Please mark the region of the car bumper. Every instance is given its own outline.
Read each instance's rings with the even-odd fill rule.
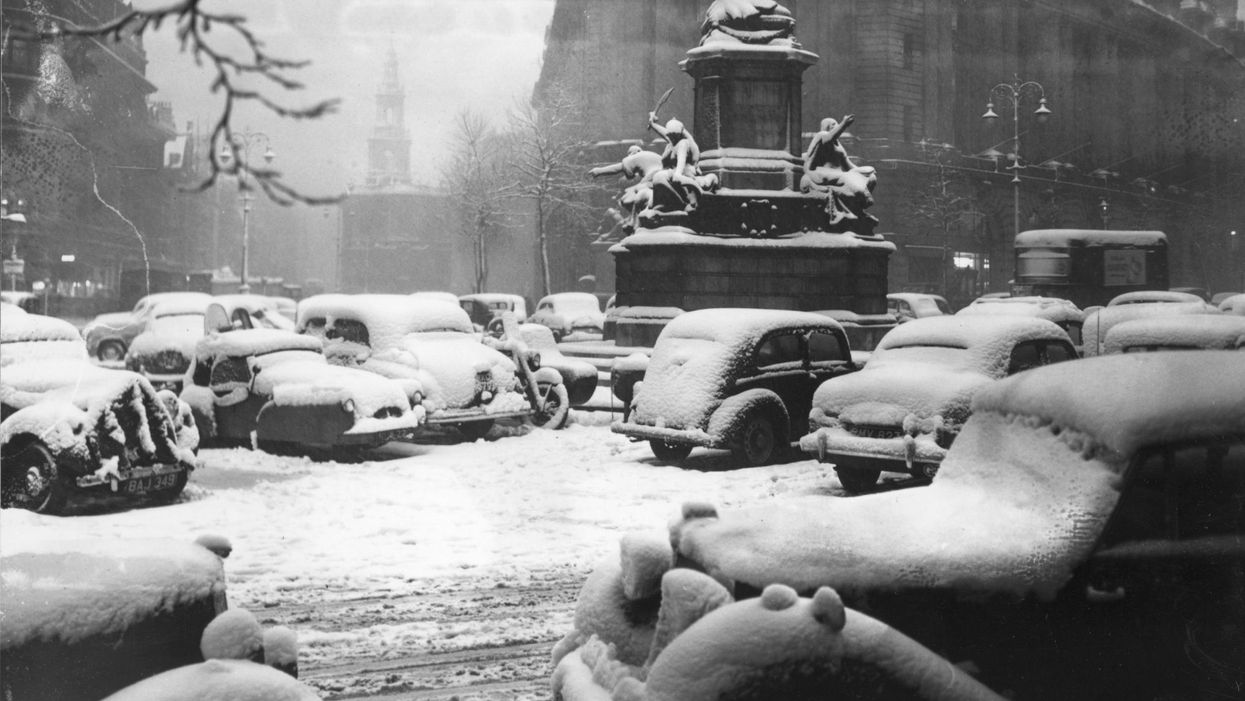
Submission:
[[[723,447],[720,442],[704,431],[698,429],[692,430],[667,428],[643,425],[627,422],[618,421],[611,424],[611,431],[628,436],[636,440],[656,440],[674,444],[716,448]]]
[[[98,491],[108,491],[118,493],[145,493],[149,491],[158,491],[175,486],[177,476],[189,472],[191,467],[182,463],[161,463],[153,465],[125,468],[112,473],[100,471],[76,478],[75,485],[79,490]],[[172,481],[161,478],[173,477]]]
[[[931,434],[903,435],[891,438],[874,438],[855,435],[840,427],[823,427],[801,438],[800,443],[801,450],[815,456],[821,462],[862,467],[868,466],[883,470],[924,474],[927,466],[938,467],[948,451],[938,445]]]
[[[476,421],[503,419],[521,419],[531,415],[531,410],[502,411],[490,413],[480,408],[471,408],[469,409],[449,409],[439,410],[429,415],[426,423],[433,425],[450,425]]]

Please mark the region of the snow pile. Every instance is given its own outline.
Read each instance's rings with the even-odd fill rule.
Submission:
[[[0,633],[0,647],[8,648],[34,641],[71,644],[92,636],[117,634],[138,623],[172,609],[223,595],[225,584],[221,560],[198,544],[169,540],[92,537],[82,534],[67,538],[58,532],[58,519],[6,508],[3,512],[4,530],[19,529],[23,537],[0,539],[0,591],[4,604],[4,625]]]
[[[204,660],[217,659],[248,660],[261,663],[265,661],[264,633],[258,621],[252,613],[244,609],[235,608],[219,613],[205,628],[201,636],[200,650]]]
[[[1132,454],[1142,446],[1239,434],[1245,429],[1245,365],[1237,352],[1153,353],[1057,364],[1019,374],[983,389],[974,400],[973,413],[941,467],[937,478],[929,487],[843,499],[805,499],[705,517],[699,508],[671,528],[679,553],[716,575],[758,587],[780,581],[805,592],[823,584],[851,594],[873,590],[929,589],[934,587],[1053,596],[1090,553],[1118,499],[1120,475]]]
[[[661,332],[644,376],[644,383],[634,399],[631,422],[662,428],[697,429],[702,427],[721,402],[728,387],[750,361],[757,345],[765,334],[782,329],[797,331],[813,329],[832,329],[841,332],[839,324],[828,317],[807,312],[757,309],[708,309],[684,313],[671,321]]]
[[[1103,344],[1102,354],[1127,352],[1132,349],[1234,349],[1240,336],[1245,335],[1245,316],[1196,314],[1132,320],[1113,325],[1106,334]]]
[[[1106,335],[1114,325],[1126,321],[1164,316],[1208,314],[1215,313],[1211,307],[1199,299],[1191,302],[1171,302],[1131,303],[1101,308],[1091,312],[1086,316],[1082,332],[1085,340],[1082,352],[1085,357],[1101,354]]]
[[[793,588],[778,583],[767,586],[758,598],[736,602],[724,586],[700,571],[671,567],[672,553],[668,542],[637,557],[624,540],[622,560],[599,568],[584,586],[576,606],[575,629],[554,648],[554,697],[574,701],[714,701],[727,698],[806,698],[815,689],[818,697],[851,696],[856,668],[869,670],[870,691],[879,698],[998,699],[983,686],[919,644],[870,617],[846,609],[835,590],[822,586],[809,598],[801,598]],[[635,569],[660,575],[660,588],[635,593],[619,586]]]
[[[229,660],[213,659],[202,663],[180,667],[146,679],[108,696],[104,701],[318,701],[321,697],[311,688],[297,681],[290,676],[265,665],[243,660]]]
[[[297,634],[292,630],[284,626],[275,626],[263,630],[263,658],[265,663],[297,679],[298,673],[298,645]]]

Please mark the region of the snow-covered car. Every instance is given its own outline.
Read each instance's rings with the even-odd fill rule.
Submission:
[[[601,312],[600,301],[594,294],[586,292],[563,292],[545,296],[538,302],[535,311],[526,321],[546,326],[552,330],[556,341],[562,341],[573,334],[583,338],[599,338],[603,332],[605,315]]]
[[[144,330],[150,311],[158,302],[180,300],[201,300],[204,307],[209,303],[211,296],[205,293],[195,292],[168,292],[151,294],[139,299],[132,311],[101,314],[97,316],[82,329],[82,337],[86,340],[88,353],[94,358],[104,361],[117,362],[123,360],[130,344],[136,336]]]
[[[1020,315],[1046,319],[1055,323],[1067,333],[1075,346],[1079,348],[1082,344],[1082,328],[1086,314],[1072,302],[1061,298],[1033,296],[1024,297],[978,298],[957,312],[956,315]]]
[[[701,632],[722,602],[755,597],[772,610],[774,586],[827,600],[824,588],[836,590],[844,603],[901,631],[945,658],[933,666],[897,647],[879,658],[848,639],[836,676],[815,687],[858,691],[849,698],[981,698],[947,689],[968,674],[1011,699],[1233,698],[1245,684],[1245,601],[1240,584],[1245,556],[1245,366],[1236,350],[1115,355],[1045,367],[996,382],[975,395],[972,414],[932,486],[847,498],[808,495],[723,512],[706,503],[686,503],[667,537],[624,537],[621,556],[589,577],[576,604],[575,629],[555,650],[555,657],[578,656],[555,676],[555,695],[574,701],[626,684],[641,692],[661,678],[665,695],[629,698],[689,698],[702,680],[737,680],[755,698],[789,698],[782,687],[747,686],[748,641],[763,636],[797,682],[801,662],[823,654],[816,637],[772,638],[750,627]],[[695,673],[676,680],[659,671],[678,650],[696,661]],[[890,686],[879,659],[907,668],[926,684]],[[609,645],[630,668],[610,667],[598,654]],[[894,633],[889,629],[870,639],[883,647]],[[856,624],[849,608],[844,633]]]
[[[294,323],[280,315],[268,298],[256,295],[239,295],[212,296],[205,305],[202,299],[181,297],[157,302],[149,310],[144,331],[133,338],[125,356],[126,369],[144,374],[157,389],[168,389],[176,393],[181,391],[184,377],[193,360],[195,344],[205,333],[205,315],[209,304],[221,304],[224,319],[234,328],[266,328],[293,331]]]
[[[920,293],[887,293],[888,313],[894,316],[899,324],[913,319],[952,314],[952,310],[946,299],[939,295]]]
[[[1226,314],[1245,316],[1245,294],[1234,294],[1224,298],[1218,303],[1217,308],[1222,312]]]
[[[1237,348],[1245,333],[1245,317],[1223,314],[1195,314],[1132,320],[1116,324],[1107,332],[1103,346],[1102,354],[1144,352],[1166,350],[1231,350]]]
[[[304,299],[299,306],[298,332],[322,337],[331,363],[365,370],[402,383],[412,404],[424,407],[429,425],[454,426],[466,437],[473,440],[484,436],[498,419],[525,418],[534,412],[514,361],[498,350],[485,345],[466,313],[458,304],[401,295],[369,294],[352,295],[328,294]]]
[[[1206,300],[1197,294],[1176,290],[1141,290],[1121,294],[1114,297],[1107,303],[1108,307],[1136,304],[1165,303],[1201,303],[1206,304]]]
[[[329,364],[322,352],[322,343],[315,337],[270,329],[244,329],[206,334],[196,343],[194,364],[180,396],[190,407],[202,441],[222,444],[247,445],[273,452],[329,451],[336,458],[351,459],[358,456],[358,451],[410,436],[422,422],[423,407],[412,408],[401,385],[376,374]]]
[[[611,430],[638,440],[648,440],[657,459],[674,463],[686,458],[694,447],[729,448],[738,462],[751,467],[766,464],[778,457],[790,443],[806,433],[810,403],[815,389],[824,381],[856,370],[844,330],[834,319],[810,312],[752,309],[711,309],[686,312],[673,319],[661,332],[641,381],[635,385],[627,419],[612,423]]]
[[[538,368],[547,368],[558,373],[561,383],[565,389],[567,403],[571,406],[580,406],[591,398],[596,389],[598,379],[596,367],[587,361],[566,356],[559,349],[553,337],[552,331],[543,325],[517,323],[518,316],[509,327],[504,323],[501,339],[501,347],[505,348],[505,341],[513,339],[522,343],[525,350],[536,353],[535,363]]]
[[[271,306],[275,311],[290,322],[291,329],[296,321],[297,311],[297,301],[291,297],[273,296],[268,296]]]
[[[800,439],[800,448],[823,462],[833,463],[843,487],[850,491],[862,491],[874,485],[882,472],[900,472],[931,479],[968,416],[974,394],[997,379],[1038,366],[1075,359],[1077,354],[1068,335],[1053,322],[1037,318],[1012,315],[956,315],[918,319],[901,325],[882,339],[862,372],[823,383],[814,394],[808,423],[812,432]]]
[[[500,335],[502,331],[501,317],[505,312],[513,313],[518,320],[525,320],[528,316],[526,299],[520,295],[501,293],[475,293],[458,296],[459,304],[468,314],[473,324],[481,330],[486,330],[495,335]]]
[[[181,493],[194,466],[198,439],[193,429],[176,423],[186,410],[174,399],[167,403],[140,374],[98,367],[88,360],[85,345],[75,327],[63,320],[34,314],[6,315],[0,321],[0,450],[0,505],[56,514],[72,503],[150,500],[159,503],[172,501]]]
[[[54,699],[58,701],[94,701],[151,675],[201,660],[200,635],[215,616],[227,609],[225,578],[221,558],[200,544],[167,539],[127,540],[103,535],[71,538],[58,534],[35,515],[6,509],[0,519],[7,536],[0,540],[0,597],[4,602],[4,633],[0,637],[0,688],[5,699]]]
[[[1088,357],[1101,354],[1106,335],[1114,325],[1127,321],[1168,316],[1189,315],[1220,314],[1218,310],[1192,295],[1188,295],[1191,299],[1170,299],[1166,301],[1146,301],[1124,302],[1099,308],[1087,313],[1083,326],[1083,334],[1082,355]],[[1182,294],[1165,292],[1167,295]]]

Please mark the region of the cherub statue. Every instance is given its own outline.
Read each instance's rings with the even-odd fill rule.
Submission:
[[[639,177],[639,181],[625,189],[619,200],[620,208],[629,214],[622,227],[629,231],[634,231],[637,225],[639,212],[651,207],[653,199],[652,189],[654,176],[662,167],[662,157],[654,152],[643,150],[639,145],[631,145],[628,150],[628,154],[618,163],[591,169],[590,174],[593,178],[608,175],[620,174],[629,179]]]
[[[877,219],[863,210],[873,205],[872,192],[876,186],[876,170],[872,167],[854,165],[840,141],[841,134],[854,122],[854,115],[846,115],[841,122],[829,117],[822,120],[820,131],[813,136],[803,156],[805,173],[801,180],[801,191],[806,192],[823,192],[828,194],[827,209],[832,225],[839,225],[848,222],[845,227],[863,233],[871,233]]]
[[[701,176],[699,168],[700,151],[694,139],[678,119],[670,119],[663,128],[657,121],[655,112],[649,112],[649,127],[665,139],[667,144],[661,156],[662,169],[653,175],[653,209],[666,212],[690,212],[696,208],[700,194],[717,189],[718,181],[715,175]]]

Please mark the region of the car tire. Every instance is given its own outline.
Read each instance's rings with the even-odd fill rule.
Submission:
[[[858,493],[867,491],[876,486],[881,473],[880,469],[844,468],[835,468],[836,473],[844,489],[850,493]]]
[[[650,447],[656,458],[666,463],[678,463],[687,458],[692,450],[692,445],[670,443],[660,440],[653,439],[649,441]]]
[[[781,432],[768,412],[752,410],[746,415],[742,424],[735,445],[731,448],[736,461],[750,467],[757,467],[771,463],[780,456],[785,446],[785,431]]]
[[[490,420],[463,422],[455,426],[467,441],[473,442],[486,436],[493,426],[494,422]]]
[[[124,360],[126,353],[126,346],[122,342],[115,340],[109,340],[101,343],[97,349],[97,358],[101,361],[113,362]]]
[[[568,392],[564,384],[551,384],[538,382],[537,393],[538,400],[542,402],[530,419],[536,427],[554,430],[564,429],[569,420],[570,405]]]
[[[52,453],[43,442],[36,439],[27,442],[15,452],[6,451],[3,478],[0,488],[0,508],[21,508],[43,514],[58,514],[63,510],[68,496],[66,487]]]

